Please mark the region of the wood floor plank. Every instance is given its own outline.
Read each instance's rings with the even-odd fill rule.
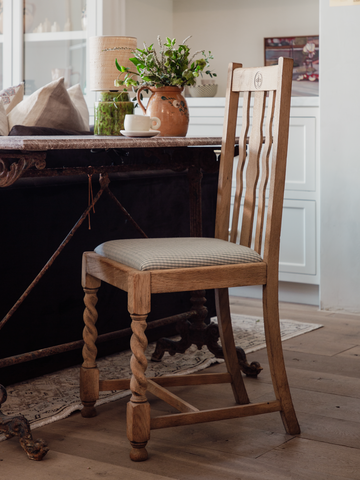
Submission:
[[[358,365],[360,358],[360,345],[356,345],[355,347],[349,349],[342,352],[336,356],[342,358],[346,358],[346,362],[348,363],[350,359],[354,361],[355,365],[357,363]],[[360,344],[360,334],[357,338]]]
[[[109,480],[117,480],[121,479],[132,480],[139,480],[139,473],[134,469],[120,465],[114,465],[114,464],[72,454],[64,454],[53,450],[47,454],[45,458],[40,462],[30,461],[25,457],[19,456],[19,452],[15,445],[10,441],[1,446],[1,456],[3,457],[0,466],[1,478],[12,480],[22,479],[23,480],[87,480],[98,480],[99,478]],[[175,480],[177,476],[160,475],[150,472],[146,472],[146,480]]]
[[[301,438],[305,438],[311,440],[330,443],[336,445],[345,446],[358,449],[360,450],[360,424],[351,420],[336,419],[319,415],[301,413],[299,416],[299,421],[301,425]]]
[[[206,480],[232,479],[241,480],[303,480],[307,479],[326,480],[345,480],[345,476],[326,475],[322,476],[316,476],[317,472],[310,468],[303,468],[302,472],[294,470],[290,464],[285,466],[279,462],[276,466],[266,461],[263,456],[256,459],[252,459],[244,458],[221,452],[219,453],[207,450],[200,447],[190,450],[183,450],[181,447],[175,450],[162,453],[162,445],[159,445],[160,449],[154,456],[154,460],[158,460],[157,453],[177,470],[179,480],[197,479]]]
[[[310,353],[315,353],[328,356],[334,356],[340,353],[355,347],[358,343],[358,339],[352,335],[344,335],[336,334],[325,327],[288,340],[283,344],[287,351]]]
[[[355,398],[358,400],[360,397],[360,378],[348,377],[344,375],[332,375],[327,373],[315,371],[312,372],[307,370],[297,370],[295,373],[293,368],[289,368],[287,369],[292,388],[302,388],[310,391],[314,391],[336,395]]]
[[[291,388],[299,388],[307,390],[345,396],[360,399],[360,378],[359,373],[356,377],[356,368],[352,371],[353,375],[348,377],[345,362],[342,362],[343,367],[343,373],[341,373],[341,368],[339,368],[340,372],[337,374],[326,371],[318,364],[311,369],[294,368],[298,366],[295,360],[292,362],[286,360],[286,366],[289,382]],[[267,362],[267,358],[263,355],[258,354],[253,357],[262,364],[263,370],[257,380],[259,384],[265,382],[271,384],[271,378]],[[252,389],[255,394],[257,386],[254,381],[252,385]],[[332,366],[329,363],[327,367]]]
[[[302,370],[307,370],[321,372],[330,374],[333,373],[336,375],[359,378],[359,358],[351,353],[352,350],[356,353],[356,349],[351,349],[348,355],[344,352],[336,355],[336,357],[332,357],[316,354],[318,353],[291,352],[286,349],[286,342],[284,342],[284,356],[287,368],[292,368]],[[260,358],[266,361],[266,352],[261,351]],[[359,357],[360,355],[360,347],[359,349]]]
[[[320,416],[328,417],[347,421],[360,422],[360,398],[352,398],[343,396],[292,388],[291,391],[296,411],[307,413],[311,412]],[[360,424],[359,426],[359,436],[360,434]]]
[[[317,479],[319,474],[333,475],[343,478],[356,480],[360,480],[360,451],[357,449],[353,449],[321,442],[317,442],[300,438],[295,438],[285,444],[265,454],[261,459],[275,467],[280,464],[291,472],[297,472],[312,471],[314,476],[308,478]]]

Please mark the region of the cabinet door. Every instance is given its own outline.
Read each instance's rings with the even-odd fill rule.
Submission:
[[[1,27],[0,30],[1,34],[0,32],[0,89],[3,89],[4,81],[3,75],[5,70],[3,55],[4,47],[3,48],[4,39],[2,23],[2,19],[0,22]],[[0,14],[1,16],[3,13],[3,9],[1,5],[0,9],[1,13]]]
[[[25,95],[29,95],[46,84],[61,77],[65,78],[65,85],[68,89],[72,85],[79,83],[84,93],[86,86],[86,55],[87,17],[86,4],[84,0],[24,0],[24,65]]]
[[[292,200],[284,199],[282,223],[280,247],[279,270],[279,278],[283,281],[291,281],[301,283],[318,283],[316,251],[316,201]],[[231,204],[230,217],[232,219],[233,204],[233,196]],[[241,220],[239,222],[238,239],[240,236]],[[243,203],[240,209],[240,220],[243,212]],[[257,213],[257,209],[255,212],[255,220]]]
[[[315,201],[294,200],[290,200],[284,199],[280,249],[280,259],[279,263],[280,279],[298,281],[302,278],[298,275],[295,280],[289,274],[296,274],[305,275],[307,283],[311,283],[310,275],[316,276],[316,224]]]
[[[287,163],[286,182],[285,188],[289,191],[316,191],[316,185],[316,119],[313,117],[300,117],[291,116],[290,121]]]
[[[79,83],[86,97],[87,101],[95,95],[88,92],[88,54],[87,41],[90,36],[102,35],[102,16],[103,0],[14,0],[7,2],[10,6],[8,20],[11,26],[11,43],[10,48],[12,63],[7,62],[7,71],[12,71],[10,86],[25,81],[25,95],[29,95],[43,86],[60,77],[64,77],[66,86],[69,87]]]
[[[305,117],[298,117],[291,115],[290,120],[286,184],[285,189],[291,191],[315,191],[316,187],[316,174],[315,170],[316,162],[316,120],[313,116]],[[190,111],[190,122],[188,135],[211,136],[222,136],[224,108],[197,108]],[[241,124],[239,119],[236,134],[239,135],[241,128]]]
[[[5,1],[0,1],[0,89],[7,88],[13,85],[12,80],[12,66],[13,62],[12,49],[12,34],[13,30],[12,13],[12,6],[11,2]]]

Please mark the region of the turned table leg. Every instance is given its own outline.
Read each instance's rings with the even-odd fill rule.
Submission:
[[[155,350],[150,360],[160,362],[166,352],[173,356],[177,353],[183,354],[192,345],[196,345],[199,350],[204,346],[217,358],[224,359],[224,354],[222,346],[218,342],[220,337],[218,325],[214,323],[205,324],[207,314],[205,290],[200,290],[191,292],[192,311],[197,312],[190,320],[184,319],[178,322],[176,328],[181,338],[177,341],[166,338],[161,338],[157,341]],[[242,372],[248,376],[255,377],[261,372],[262,368],[258,362],[248,363],[245,352],[241,347],[237,346],[236,350],[239,366]]]

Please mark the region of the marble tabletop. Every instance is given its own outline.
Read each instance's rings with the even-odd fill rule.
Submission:
[[[149,148],[172,147],[201,146],[217,146],[221,145],[221,137],[215,137],[139,137],[111,136],[105,136],[86,135],[82,136],[10,136],[0,137],[0,150],[42,151],[53,150],[86,149],[126,148]]]

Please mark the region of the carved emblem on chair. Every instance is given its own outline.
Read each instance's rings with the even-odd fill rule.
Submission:
[[[263,82],[263,78],[260,72],[257,72],[254,79],[254,85],[256,89],[262,88],[261,87]]]

